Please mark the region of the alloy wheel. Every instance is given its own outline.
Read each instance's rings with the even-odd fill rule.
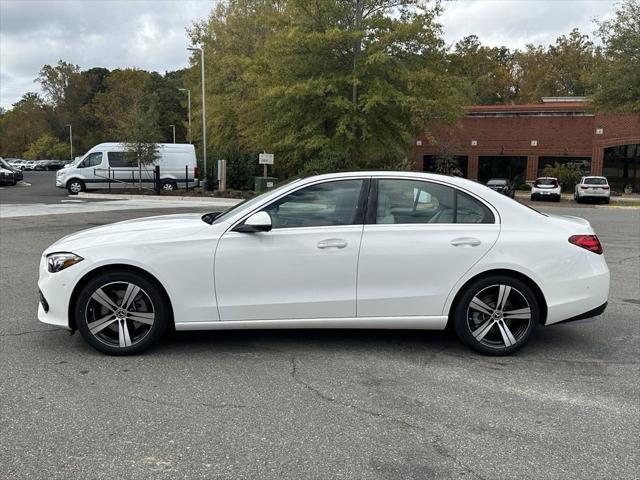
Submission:
[[[101,342],[112,347],[130,347],[139,343],[148,335],[153,326],[156,315],[153,303],[146,291],[133,283],[121,281],[108,283],[98,288],[94,291],[86,305],[85,316],[86,325],[91,335]]]
[[[475,340],[487,347],[494,349],[506,349],[516,344],[526,335],[532,321],[532,314],[531,307],[526,298],[519,290],[512,286],[503,284],[494,284],[480,290],[471,300],[468,306],[466,316],[467,326]]]
[[[70,184],[69,188],[72,193],[79,193],[82,191],[82,187],[80,183],[76,182],[74,182]]]

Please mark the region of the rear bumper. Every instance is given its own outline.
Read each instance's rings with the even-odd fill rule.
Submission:
[[[592,318],[601,315],[606,309],[608,302],[605,303],[595,308],[583,313],[556,323],[556,324],[565,323],[582,320]]]
[[[556,200],[561,198],[561,196],[559,193],[551,192],[534,192],[530,194],[533,199],[551,199]]]

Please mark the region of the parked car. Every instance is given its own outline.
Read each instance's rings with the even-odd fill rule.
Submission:
[[[36,169],[37,161],[31,160],[27,161],[25,161],[24,166],[24,170],[34,170]]]
[[[10,165],[12,164],[1,157],[0,158],[0,167],[13,172],[14,179],[16,183],[23,180],[23,173],[21,169],[14,167],[16,166]]]
[[[561,199],[561,185],[558,179],[554,177],[538,177],[532,186],[531,191],[531,200],[553,200],[559,202]]]
[[[575,186],[574,197],[577,203],[581,203],[587,200],[602,201],[607,204],[610,202],[610,187],[606,178],[601,176],[586,176],[581,178],[580,182]]]
[[[3,167],[0,167],[0,185],[15,185],[16,181],[15,176],[13,170],[7,169]]]
[[[130,188],[138,184],[140,176],[138,168],[126,163],[124,146],[120,143],[103,143],[93,147],[80,159],[75,161],[58,171],[56,175],[56,186],[60,188],[66,188],[72,195],[89,189],[112,188]],[[158,144],[159,158],[155,164],[160,167],[160,181],[162,190],[174,190],[187,183],[190,187],[197,185],[198,169],[195,154],[195,150],[193,144],[174,144]],[[142,168],[141,182],[151,186],[155,180],[153,169],[149,168]]]
[[[461,178],[414,172],[358,172],[321,175],[294,181],[246,201],[223,214],[178,214],[125,221],[70,234],[44,250],[40,264],[38,317],[44,323],[79,331],[86,341],[101,352],[117,355],[138,353],[155,343],[169,326],[179,330],[203,330],[297,328],[336,328],[443,329],[450,323],[463,343],[484,354],[505,355],[525,345],[535,327],[595,316],[605,310],[609,289],[609,272],[601,246],[589,222],[579,218],[542,214],[475,182]],[[571,274],[557,267],[559,263],[571,266]]]
[[[24,170],[24,161],[19,159],[11,158],[6,158],[7,163],[15,169],[22,170],[20,171]]]
[[[62,160],[47,160],[46,162],[45,169],[51,171],[55,171],[60,169],[66,166],[67,164],[68,163]]]
[[[506,179],[490,179],[486,185],[491,189],[509,197],[514,199],[515,193],[515,189],[513,184],[510,180]]]

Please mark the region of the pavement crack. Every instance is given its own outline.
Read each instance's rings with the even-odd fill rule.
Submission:
[[[430,433],[434,438],[430,441],[435,451],[442,456],[449,459],[479,480],[485,480],[483,477],[462,462],[454,455],[442,444],[442,440],[438,434],[431,432],[425,427],[391,416],[350,403],[338,399],[327,395],[303,380],[299,377],[296,356],[290,356],[291,372],[291,378],[298,384],[319,398],[327,402],[349,408],[363,414],[393,422],[406,428],[417,430],[424,433]]]
[[[64,331],[64,330],[56,328],[52,329],[45,329],[29,331],[13,333],[6,333],[0,334],[0,337],[6,337],[19,336],[37,333],[50,332]]]

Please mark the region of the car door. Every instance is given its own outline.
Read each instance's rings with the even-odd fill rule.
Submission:
[[[93,152],[87,155],[77,167],[76,171],[87,186],[87,188],[103,188],[106,184],[106,178],[103,178],[102,174],[103,152]]]
[[[363,227],[363,210],[369,179],[353,178],[321,182],[303,187],[274,201],[262,209],[271,216],[272,230],[267,232],[241,233],[230,229],[220,238],[215,255],[215,291],[221,320],[252,320],[356,317],[356,272]]]
[[[496,242],[500,227],[492,210],[478,199],[449,185],[428,181],[408,179],[381,178],[373,181],[359,259],[357,289],[357,311],[359,317],[396,316],[442,316],[445,302],[453,286]]]

